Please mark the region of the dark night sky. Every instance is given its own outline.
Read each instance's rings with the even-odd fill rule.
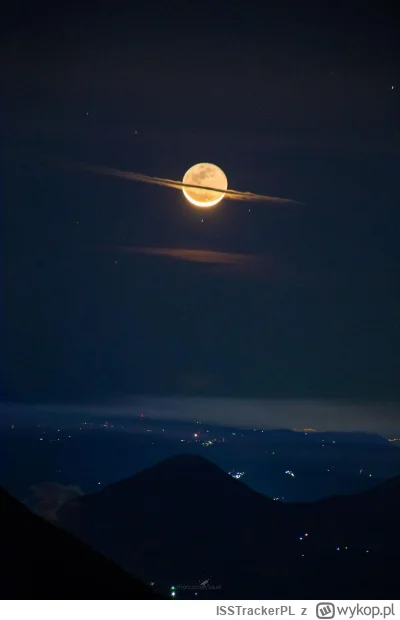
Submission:
[[[400,157],[398,22],[384,7],[366,14],[347,3],[347,13],[280,4],[280,11],[265,4],[258,14],[246,8],[246,2],[223,11],[219,4],[123,10],[113,4],[95,10],[17,6],[2,27],[1,47],[3,83],[2,110],[5,298],[3,330],[5,368],[4,399],[16,401],[97,399],[127,394],[195,394],[266,398],[399,400],[400,302],[399,289],[400,229],[398,172]],[[217,164],[226,172],[230,188],[302,200],[303,205],[245,204],[226,200],[206,213],[188,205],[179,191],[74,170],[42,161],[41,157],[66,158],[180,180],[192,164],[207,160]],[[256,270],[128,252],[134,247],[206,250],[254,255]]]

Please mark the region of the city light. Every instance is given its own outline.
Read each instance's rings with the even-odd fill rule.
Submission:
[[[237,479],[239,479],[243,476],[245,472],[235,472],[231,471],[233,472],[229,472],[231,476]]]
[[[312,428],[295,428],[291,430],[294,432],[302,432],[306,433],[311,432],[317,432],[316,429]]]

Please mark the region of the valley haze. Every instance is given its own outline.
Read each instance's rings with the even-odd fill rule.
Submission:
[[[252,399],[197,397],[157,397],[151,396],[133,397],[127,396],[106,401],[73,403],[37,403],[33,404],[13,403],[0,403],[0,414],[7,417],[16,413],[27,420],[32,416],[53,414],[79,416],[91,415],[112,417],[119,416],[134,417],[142,413],[151,418],[163,420],[201,421],[205,423],[216,424],[246,428],[280,428],[311,427],[321,431],[365,432],[386,435],[400,432],[400,402],[369,402],[342,400],[316,399]]]

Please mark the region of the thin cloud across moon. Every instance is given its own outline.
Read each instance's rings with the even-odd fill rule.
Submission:
[[[207,207],[212,206],[213,200],[215,205],[223,198],[239,201],[254,202],[267,202],[281,204],[302,204],[301,202],[291,199],[262,195],[253,193],[227,189],[227,182],[225,174],[218,167],[211,164],[198,164],[189,169],[184,177],[184,182],[127,171],[96,165],[87,164],[80,162],[57,161],[66,166],[99,174],[121,178],[128,180],[139,182],[159,185],[175,189],[184,190],[186,198],[195,204],[196,197],[189,198],[189,190],[196,190],[201,192],[200,196],[205,196],[204,192],[207,192],[208,200],[207,204],[202,203],[202,199],[197,201],[201,203],[195,206]],[[197,167],[203,165],[208,166],[212,166],[212,170],[215,174],[214,178],[209,180],[205,179],[200,185],[198,182],[192,183],[187,182],[187,176],[193,169],[199,171]],[[215,181],[218,185],[214,187],[205,185],[208,181]],[[217,201],[216,196],[222,196]],[[196,180],[192,178],[189,180]]]
[[[223,199],[228,186],[227,178],[224,172],[216,165],[208,163],[200,163],[191,167],[185,174],[183,180],[183,185],[198,186],[198,187],[182,187],[183,193],[189,202],[198,207],[208,208],[216,205]],[[209,189],[200,189],[200,187],[211,187],[218,189],[220,191],[213,191]]]

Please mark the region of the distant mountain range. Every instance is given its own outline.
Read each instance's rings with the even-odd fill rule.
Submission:
[[[400,473],[400,450],[397,442],[390,442],[379,436],[360,433],[343,433],[279,430],[242,429],[212,426],[193,422],[189,423],[154,420],[149,418],[125,419],[112,418],[106,426],[104,418],[92,418],[86,423],[70,417],[68,421],[46,425],[41,419],[34,427],[25,428],[18,424],[0,429],[0,478],[2,486],[32,508],[36,508],[36,497],[32,495],[32,487],[45,482],[66,486],[78,486],[87,493],[94,492],[108,484],[116,482],[174,455],[191,453],[204,456],[228,473],[234,469],[245,472],[243,481],[251,488],[272,498],[278,497],[286,502],[314,501],[334,495],[360,493]],[[285,475],[286,470],[294,471],[295,478]],[[24,466],[23,462],[30,462],[29,467]]]
[[[308,504],[282,504],[254,491],[201,456],[190,454],[169,458],[123,481],[107,486],[100,492],[80,497],[62,507],[58,514],[61,525],[130,572],[147,581],[154,581],[165,593],[174,584],[180,598],[192,597],[197,585],[207,581],[207,588],[197,588],[197,595],[206,598],[232,599],[249,598],[319,599],[398,598],[400,593],[398,575],[393,569],[400,561],[400,477],[358,495],[335,497]]]
[[[0,488],[1,540],[1,553],[0,557],[2,577],[0,583],[0,592],[3,599],[147,599],[157,598],[150,587],[146,586],[123,570],[117,565],[71,535],[30,512],[26,507]]]

